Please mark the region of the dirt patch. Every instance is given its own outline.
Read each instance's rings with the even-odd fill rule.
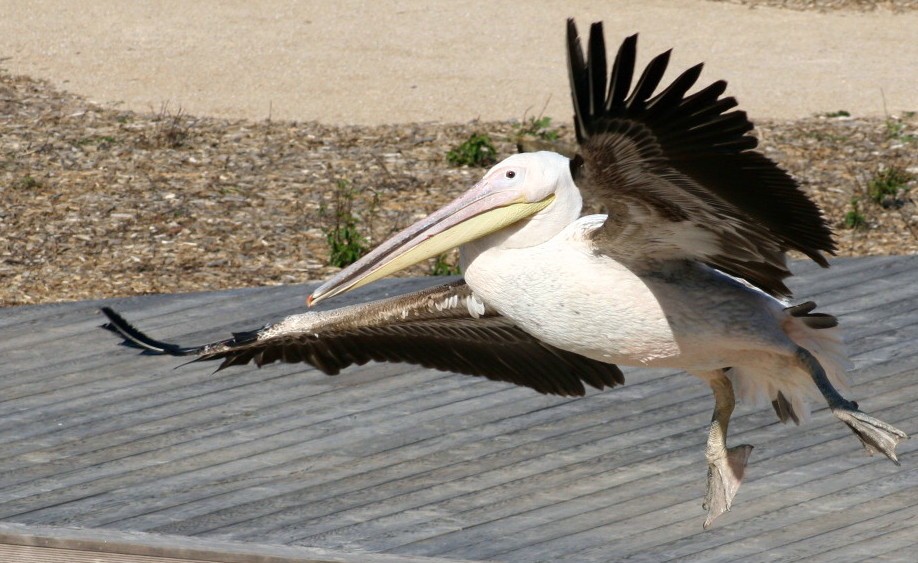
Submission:
[[[753,8],[764,7],[783,8],[801,11],[817,11],[821,12],[840,11],[868,12],[878,10],[886,10],[894,12],[901,12],[918,10],[918,0],[711,0],[717,2],[724,2],[749,6]]]
[[[0,73],[0,302],[3,306],[166,292],[181,292],[319,280],[330,275],[328,234],[343,196],[352,205],[353,227],[371,246],[469,188],[485,170],[447,165],[446,153],[474,133],[490,135],[501,158],[515,152],[515,122],[334,127],[311,122],[236,121],[190,116],[168,106],[155,114],[140,114],[101,107],[37,81]],[[918,119],[913,114],[884,119],[843,116],[758,122],[763,151],[789,170],[822,207],[837,232],[841,255],[918,253],[918,210],[912,197],[916,180],[875,202],[867,195],[872,177],[890,167],[917,174]],[[856,197],[864,224],[856,230],[843,227]],[[407,276],[430,273],[433,263],[409,269]],[[557,129],[562,139],[572,140],[569,126]]]

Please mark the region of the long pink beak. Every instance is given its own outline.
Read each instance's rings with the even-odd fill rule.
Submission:
[[[319,301],[359,287],[468,242],[494,232],[536,213],[548,205],[554,196],[535,203],[528,203],[519,190],[495,190],[487,180],[482,180],[467,192],[447,205],[395,235],[356,262],[347,267],[316,289],[307,299],[307,305],[311,306]]]

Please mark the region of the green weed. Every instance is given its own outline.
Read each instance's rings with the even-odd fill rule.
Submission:
[[[547,116],[532,117],[524,118],[522,123],[516,125],[515,132],[515,136],[518,140],[527,136],[532,136],[547,141],[555,141],[559,139],[559,135],[558,131],[551,127],[551,118]]]
[[[828,118],[847,117],[851,116],[850,112],[843,110],[839,110],[837,111],[824,113],[823,116]]]
[[[435,276],[448,276],[459,275],[461,272],[459,267],[455,262],[455,257],[451,261],[449,254],[442,254],[437,256],[432,266],[430,275]]]
[[[15,187],[22,190],[33,190],[43,187],[40,181],[30,175],[26,175],[13,185]]]
[[[490,165],[495,163],[497,152],[489,136],[476,133],[473,133],[468,140],[448,152],[446,156],[448,162],[453,165],[458,166],[464,165],[482,167]]]
[[[859,230],[867,228],[867,221],[866,216],[861,213],[859,207],[859,198],[853,198],[850,203],[851,208],[845,215],[843,221],[843,226],[848,229],[852,229]]]
[[[867,183],[867,193],[869,197],[874,203],[883,204],[887,203],[891,197],[894,201],[900,190],[908,191],[907,183],[914,179],[914,175],[903,168],[898,166],[892,165],[885,168],[877,172]]]
[[[323,229],[329,248],[329,264],[338,267],[346,267],[359,259],[368,250],[366,238],[358,230],[358,220],[353,211],[356,192],[345,180],[339,180],[334,193],[333,208],[330,212],[323,204],[320,208],[319,215],[327,220],[327,224]]]
[[[906,124],[900,120],[892,117],[888,117],[885,122],[887,138],[893,140],[910,143],[918,140],[918,136],[914,134],[909,134],[905,133],[906,129]]]
[[[849,136],[830,132],[818,131],[808,131],[803,134],[820,142],[839,143],[844,143],[850,141]]]
[[[76,145],[81,146],[94,144],[99,146],[101,148],[107,148],[116,143],[116,139],[112,136],[104,135],[106,136],[92,136],[83,138],[77,141]]]

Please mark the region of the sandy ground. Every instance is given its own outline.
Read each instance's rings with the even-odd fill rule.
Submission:
[[[387,0],[368,2],[249,0],[129,2],[109,1],[4,0],[0,5],[0,64],[8,71],[44,79],[95,101],[137,111],[157,111],[164,102],[187,113],[233,118],[315,120],[331,124],[372,124],[433,121],[502,120],[539,112],[548,100],[547,114],[564,121],[570,118],[564,50],[564,19],[576,15],[583,31],[592,20],[604,20],[610,43],[639,30],[641,60],[674,46],[674,66],[680,69],[701,60],[708,63],[704,81],[725,77],[751,117],[793,118],[842,109],[858,115],[883,115],[918,109],[918,12],[808,12],[691,0],[528,2],[434,2]]]

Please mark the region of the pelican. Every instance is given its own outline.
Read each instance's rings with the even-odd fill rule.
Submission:
[[[155,352],[222,361],[218,369],[247,363],[306,362],[329,374],[370,360],[408,362],[525,385],[545,394],[582,395],[585,384],[601,389],[625,383],[618,365],[679,368],[709,384],[715,401],[705,453],[708,467],[704,528],[730,508],[742,481],[752,445],[727,446],[727,430],[736,399],[771,402],[781,422],[806,420],[811,399],[824,399],[834,415],[855,433],[869,453],[880,452],[898,465],[895,447],[907,434],[863,412],[840,394],[847,366],[835,317],[814,311],[816,304],[788,302],[786,251],[799,251],[825,268],[836,247],[821,212],[787,173],[757,151],[751,124],[720,80],[690,94],[703,65],[693,66],[656,94],[669,60],[669,50],[651,60],[633,86],[637,35],[625,38],[608,72],[602,24],[592,24],[585,58],[575,23],[567,20],[567,47],[578,150],[572,159],[552,152],[519,153],[495,165],[467,193],[396,235],[318,287],[306,300],[309,307],[459,246],[464,279],[406,295],[322,312],[307,312],[216,343],[188,348],[153,340],[108,308],[109,328],[134,345]],[[582,216],[584,194],[601,205],[605,213]]]

